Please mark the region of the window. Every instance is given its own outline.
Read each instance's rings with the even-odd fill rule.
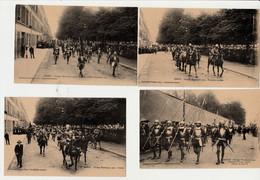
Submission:
[[[21,17],[19,16],[21,15],[20,12],[20,5],[17,5],[16,8],[16,20],[19,21],[20,21]]]

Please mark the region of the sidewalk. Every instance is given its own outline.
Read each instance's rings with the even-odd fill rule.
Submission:
[[[34,49],[35,59],[27,58],[18,58],[14,60],[14,82],[17,83],[31,83],[32,80],[38,69],[41,64],[42,60],[46,57],[47,53],[51,51],[51,49]]]
[[[4,139],[4,171],[5,173],[8,168],[10,164],[15,156],[14,150],[15,146],[16,145],[18,140],[21,140],[24,147],[24,149],[27,144],[26,137],[26,135],[24,134],[20,135],[11,135],[9,136],[10,140],[10,145],[6,145]]]
[[[255,79],[257,80],[259,77],[258,70],[258,66],[256,65],[249,65],[243,64],[236,62],[232,62],[225,60],[224,61],[224,69],[246,76],[250,78]],[[206,56],[202,55],[202,58],[207,60],[209,58]]]
[[[104,150],[120,156],[126,158],[126,144],[118,144],[110,142],[106,142],[102,141],[101,144],[102,150]]]

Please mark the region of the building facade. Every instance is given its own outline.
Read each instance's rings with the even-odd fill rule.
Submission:
[[[26,49],[30,47],[31,46],[36,47],[38,41],[44,41],[48,42],[52,40],[52,37],[48,22],[46,17],[45,12],[43,7],[38,5],[16,5],[15,22],[15,58],[25,57],[24,56]]]
[[[144,16],[142,10],[140,10],[139,27],[139,46],[142,47],[150,47],[152,45],[151,36],[144,20]]]
[[[6,97],[5,100],[4,112],[4,116],[5,124],[4,122],[5,128],[5,132],[7,132],[10,134],[12,134],[15,129],[18,128],[27,128],[29,124],[29,120],[28,116],[20,99],[21,98],[13,97]]]

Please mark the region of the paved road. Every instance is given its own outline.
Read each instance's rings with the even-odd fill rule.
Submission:
[[[160,52],[156,54],[158,55],[153,54],[145,55],[139,55],[138,74],[138,85],[143,86],[177,86],[194,87],[198,86],[203,87],[258,87],[258,81],[253,77],[258,77],[258,71],[257,67],[247,67],[241,66],[236,63],[227,62],[226,65],[224,61],[224,67],[228,67],[232,70],[242,69],[242,73],[238,73],[225,69],[224,74],[222,78],[214,76],[212,70],[212,65],[210,68],[210,74],[207,73],[207,57],[203,55],[200,63],[200,67],[198,70],[198,78],[195,77],[194,68],[192,68],[191,75],[193,76],[189,76],[183,72],[178,70],[175,64],[176,62],[172,60],[172,57],[170,53]],[[242,75],[249,71],[248,76]],[[250,77],[252,74],[253,71],[254,76]],[[216,67],[214,72],[217,72]]]
[[[136,73],[134,70],[130,69],[120,66],[116,73],[116,77],[112,77],[112,67],[107,64],[105,54],[102,58],[100,64],[97,64],[97,55],[92,56],[90,63],[86,63],[83,73],[84,77],[82,78],[79,77],[79,71],[77,65],[77,57],[71,57],[68,65],[67,61],[63,59],[61,54],[58,60],[57,65],[54,64],[54,60],[51,49],[47,53],[40,66],[33,78],[31,83],[42,84],[71,84],[104,85],[136,85]]]
[[[201,153],[200,164],[198,165],[195,164],[196,156],[194,152],[192,146],[189,154],[186,150],[186,156],[183,163],[180,163],[180,152],[177,146],[172,148],[173,152],[173,155],[170,162],[164,162],[167,158],[167,152],[163,149],[161,159],[157,159],[153,160],[150,158],[154,155],[150,152],[140,156],[141,161],[139,166],[142,168],[189,168],[236,168],[251,167],[256,166],[256,159],[259,159],[259,155],[257,158],[258,150],[258,138],[252,136],[247,134],[247,140],[242,140],[242,136],[237,135],[233,137],[233,141],[230,146],[233,148],[235,153],[232,153],[230,149],[226,147],[224,160],[225,164],[216,165],[216,146],[214,146],[213,152],[212,149],[211,142],[208,142]],[[208,140],[211,141],[210,137]]]
[[[87,154],[87,165],[83,161],[83,156],[81,156],[81,159],[78,165],[78,172],[75,172],[74,168],[67,169],[62,163],[62,155],[56,143],[51,140],[46,148],[46,156],[42,157],[39,153],[39,148],[37,144],[36,140],[32,140],[32,144],[28,144],[24,141],[25,146],[24,151],[23,162],[23,166],[21,169],[17,169],[16,164],[16,157],[14,157],[7,170],[5,171],[5,175],[15,175],[19,176],[24,175],[29,176],[27,175],[58,176],[119,176],[125,176],[125,158],[109,152],[97,149],[97,150],[89,146]],[[71,162],[67,156],[68,163]],[[13,149],[11,153],[13,156]],[[108,146],[108,144],[105,145]]]

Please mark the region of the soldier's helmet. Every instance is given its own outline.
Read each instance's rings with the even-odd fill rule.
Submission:
[[[197,126],[201,126],[201,122],[200,121],[196,121],[195,124]]]
[[[185,126],[185,122],[183,121],[182,120],[179,124],[180,127],[184,127]]]
[[[192,45],[193,44],[189,43],[189,46],[192,47]]]
[[[172,125],[172,121],[168,120],[167,123],[168,125]]]
[[[159,124],[159,120],[156,120],[153,122]]]
[[[216,44],[215,47],[218,48],[219,48],[218,44]]]

